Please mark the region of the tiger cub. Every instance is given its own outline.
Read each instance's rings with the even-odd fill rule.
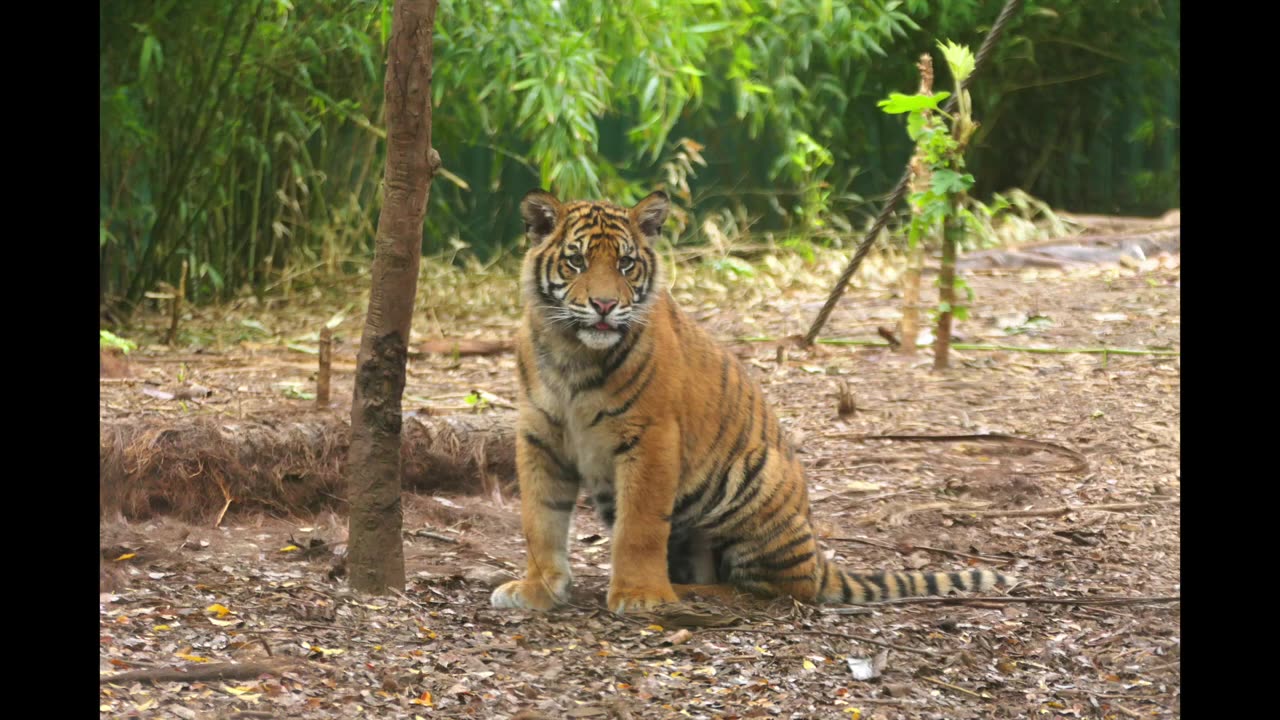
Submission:
[[[563,202],[538,189],[522,199],[521,211],[531,248],[524,259],[521,281],[525,309],[516,351],[520,387],[517,456],[523,526],[528,554],[526,576],[495,588],[490,599],[495,607],[547,609],[567,601],[572,577],[566,548],[572,515],[580,491],[587,490],[602,521],[612,527],[612,571],[606,604],[615,613],[641,612],[691,593],[727,595],[737,590],[820,603],[853,603],[917,595],[947,594],[952,588],[986,590],[1009,579],[995,572],[976,570],[953,573],[885,572],[864,575],[849,573],[826,560],[815,540],[803,470],[756,380],[742,363],[678,308],[666,288],[655,247],[669,210],[668,196],[656,191],[629,209],[605,202]]]

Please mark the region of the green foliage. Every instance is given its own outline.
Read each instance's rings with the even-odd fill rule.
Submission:
[[[916,144],[916,153],[911,168],[917,176],[913,185],[918,188],[927,180],[927,187],[910,193],[908,200],[912,213],[908,233],[909,244],[912,248],[922,239],[933,235],[950,220],[947,231],[948,243],[964,233],[951,232],[958,222],[961,230],[973,224],[972,212],[964,208],[967,192],[974,184],[974,175],[965,172],[965,149],[968,140],[977,127],[970,114],[971,104],[970,94],[963,86],[964,79],[973,71],[974,57],[967,47],[939,42],[954,83],[959,102],[955,113],[951,115],[938,108],[939,94],[927,95],[918,94],[919,101],[911,102],[898,93],[878,104],[888,114],[909,113],[908,132]],[[972,299],[972,291],[964,279],[952,274],[948,258],[954,259],[955,246],[948,246],[943,255],[943,275],[949,275],[954,289],[964,289]],[[968,317],[968,307],[944,301],[937,306],[937,313],[951,313],[958,321]]]
[[[134,342],[116,335],[106,330],[100,330],[100,349],[114,349],[126,354],[137,349],[137,344]]]
[[[889,114],[915,113],[925,110],[940,110],[941,102],[950,96],[949,92],[944,91],[931,95],[904,95],[900,93],[890,93],[889,98],[876,103],[885,112]],[[918,132],[911,135],[913,139],[918,136]]]
[[[857,3],[802,0],[539,1],[441,0],[435,40],[434,142],[445,164],[432,189],[425,239],[427,253],[465,247],[486,257],[510,248],[520,235],[516,202],[527,189],[541,184],[564,196],[635,200],[662,184],[677,198],[677,232],[701,226],[691,216],[730,214],[755,230],[839,238],[874,210],[861,200],[891,186],[924,126],[877,113],[875,101],[914,81],[913,60],[937,37],[955,37],[959,46],[975,46],[994,16],[994,6],[974,0],[863,0]],[[138,301],[161,280],[174,284],[183,258],[192,268],[187,290],[196,301],[240,293],[290,291],[317,273],[347,273],[367,264],[377,220],[383,159],[382,83],[393,0],[230,0],[223,4],[100,0],[100,256],[102,299]],[[1176,0],[1028,2],[983,70],[977,108],[986,125],[970,141],[976,196],[1015,186],[1077,209],[1167,209],[1178,197],[1178,8]],[[922,102],[900,95],[888,102]]]

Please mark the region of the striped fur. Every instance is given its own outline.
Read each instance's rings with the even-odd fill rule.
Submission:
[[[522,214],[532,246],[523,263],[522,290],[526,307],[516,351],[521,391],[517,441],[517,461],[528,562],[526,578],[497,587],[491,599],[494,606],[547,609],[566,600],[572,579],[566,544],[576,499],[584,490],[613,532],[609,609],[621,613],[648,609],[691,592],[726,594],[737,590],[820,603],[853,603],[964,590],[986,590],[1009,579],[991,571],[850,573],[827,561],[816,543],[803,471],[758,383],[744,365],[686,316],[666,291],[654,245],[669,211],[666,194],[656,192],[629,209],[602,202],[561,203],[548,193],[536,190],[522,201]]]

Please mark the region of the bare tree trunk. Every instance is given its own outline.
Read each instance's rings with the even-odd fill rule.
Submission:
[[[907,355],[916,355],[919,330],[919,314],[920,284],[925,251],[924,246],[926,239],[922,237],[913,245],[908,244],[907,265],[903,278],[903,313],[899,328],[899,342],[897,352]],[[917,150],[910,163],[911,180],[909,188],[912,193],[920,192],[929,188],[931,177],[921,150]],[[934,75],[932,57],[926,53],[921,56],[917,66],[921,76],[918,95],[932,95]]]
[[[351,507],[348,566],[353,589],[375,594],[404,589],[405,577],[402,539],[401,472],[401,405],[405,379],[408,341],[420,262],[423,226],[431,182],[441,160],[431,145],[431,100],[433,31],[437,0],[396,0],[389,44],[385,86],[387,146],[383,204],[377,229],[370,301],[358,359],[352,414],[352,437],[347,469],[347,490]]]
[[[906,260],[907,266],[902,278],[903,296],[903,312],[900,324],[898,352],[907,355],[915,355],[919,336],[920,296],[920,288],[925,250],[923,237],[913,247],[909,247]]]
[[[951,210],[944,222],[942,255],[939,277],[939,292],[940,302],[946,307],[946,311],[940,312],[935,337],[934,371],[949,368],[949,353],[955,298],[955,289],[954,285],[957,251],[960,237],[964,231],[963,221],[955,214],[960,203],[953,198]]]

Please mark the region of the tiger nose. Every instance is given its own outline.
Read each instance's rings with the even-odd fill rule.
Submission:
[[[599,312],[601,316],[605,316],[613,308],[617,305],[617,299],[613,298],[590,298],[591,305]]]

